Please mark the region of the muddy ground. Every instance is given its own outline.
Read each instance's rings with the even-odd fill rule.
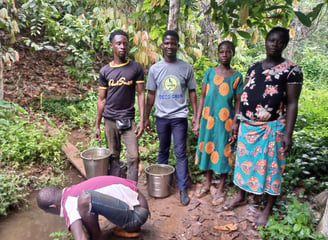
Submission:
[[[174,184],[172,187],[170,196],[162,199],[157,199],[152,197],[148,194],[147,189],[145,173],[143,171],[139,180],[139,187],[145,194],[149,202],[151,212],[151,216],[142,229],[142,233],[139,239],[152,240],[165,239],[173,239],[184,240],[191,239],[195,240],[202,239],[208,240],[217,239],[238,239],[242,240],[251,239],[260,239],[257,231],[253,228],[252,223],[254,222],[259,211],[258,205],[249,198],[249,204],[239,207],[231,211],[222,211],[222,204],[215,206],[212,205],[212,198],[211,194],[199,199],[194,196],[194,193],[200,185],[191,184],[189,190],[189,194],[191,201],[188,206],[181,206],[179,198],[179,192]],[[27,50],[22,48],[20,52],[20,61],[16,63],[9,69],[5,70],[4,75],[5,99],[16,102],[28,110],[31,105],[37,106],[41,98],[53,96],[60,97],[66,97],[81,96],[86,93],[92,87],[96,88],[96,83],[81,85],[69,77],[65,72],[63,66],[64,53],[60,53],[44,50],[32,53]],[[71,142],[75,142],[82,138],[81,131],[75,130],[70,137]],[[114,239],[110,231],[108,231],[108,238]],[[217,182],[214,183],[211,193],[215,191],[214,187]],[[225,199],[221,199],[223,204]],[[115,239],[124,239],[115,237]]]
[[[232,211],[222,211],[222,204],[218,206],[211,205],[212,198],[211,193],[200,199],[193,196],[195,191],[201,184],[191,185],[189,189],[189,194],[191,198],[191,203],[187,206],[181,206],[179,198],[179,192],[175,185],[172,187],[170,196],[161,199],[150,196],[147,190],[147,184],[145,184],[145,174],[143,174],[139,181],[139,188],[144,193],[149,203],[151,211],[151,216],[142,229],[142,235],[138,239],[151,240],[156,239],[199,240],[211,240],[216,239],[221,240],[237,239],[241,240],[252,239],[260,239],[257,231],[253,228],[252,224],[256,219],[258,211],[254,204],[250,204],[238,207]],[[106,236],[113,237],[110,231]],[[212,193],[216,190],[213,185]],[[124,239],[122,238],[113,238],[116,239]]]

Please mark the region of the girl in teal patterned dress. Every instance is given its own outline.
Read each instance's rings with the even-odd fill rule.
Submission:
[[[298,99],[301,91],[303,78],[302,73],[298,65],[289,60],[283,58],[282,53],[289,41],[289,32],[286,28],[276,27],[271,30],[267,35],[265,42],[266,52],[266,58],[251,65],[248,70],[242,95],[240,101],[240,114],[238,117],[240,123],[237,146],[234,176],[234,184],[238,186],[239,190],[237,196],[224,205],[224,209],[228,210],[239,205],[246,203],[245,191],[256,194],[268,193],[267,203],[264,209],[257,219],[256,226],[265,225],[272,210],[273,205],[277,197],[281,192],[282,177],[285,166],[285,153],[291,149],[292,143],[292,135],[298,108]],[[238,137],[233,135],[234,140]]]
[[[210,188],[213,172],[220,174],[220,183],[213,200],[213,204],[216,205],[216,201],[222,196],[224,186],[228,172],[232,170],[232,148],[229,143],[230,133],[233,123],[235,113],[235,109],[238,109],[239,100],[243,85],[242,78],[242,74],[230,68],[231,60],[235,52],[235,48],[232,42],[228,41],[222,41],[218,47],[218,55],[220,62],[219,66],[213,68],[209,68],[206,72],[203,80],[202,89],[197,115],[196,123],[194,129],[195,134],[198,135],[198,146],[195,160],[195,164],[198,164],[201,170],[206,171],[206,180],[202,187],[196,191],[196,196],[201,197],[208,193]]]

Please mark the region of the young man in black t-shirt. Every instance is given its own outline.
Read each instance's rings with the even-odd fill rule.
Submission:
[[[109,174],[115,176],[119,176],[120,172],[120,162],[121,138],[126,148],[127,168],[127,178],[138,182],[138,166],[139,162],[138,145],[138,139],[142,134],[144,130],[144,108],[145,104],[144,83],[144,73],[141,65],[127,58],[128,48],[128,37],[127,33],[121,30],[114,30],[110,36],[110,45],[113,50],[114,58],[110,63],[106,65],[100,70],[99,79],[99,98],[97,104],[97,114],[95,128],[95,140],[100,140],[100,126],[102,117],[104,117],[105,130],[105,134],[108,146],[112,153],[110,160],[109,170]],[[135,93],[137,89],[138,104],[140,115],[140,122],[136,125],[134,120],[135,114],[134,103],[135,105]]]

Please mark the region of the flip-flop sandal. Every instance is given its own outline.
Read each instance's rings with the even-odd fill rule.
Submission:
[[[116,229],[112,229],[114,230],[112,231],[115,236],[127,238],[135,238],[140,236],[141,235],[141,231],[130,232],[123,230],[125,229],[118,228],[114,228]]]
[[[220,192],[220,194],[217,194],[217,192],[215,192],[212,202],[212,205],[215,206],[216,206],[220,204],[224,201],[225,196],[225,192]]]
[[[247,200],[243,200],[243,201],[235,203],[229,206],[226,204],[222,207],[223,210],[228,211],[232,210],[237,207],[240,206],[245,205],[247,204]]]
[[[196,194],[197,199],[198,198],[201,198],[208,194],[210,192],[210,188],[205,188],[203,185]]]
[[[213,206],[217,206],[224,202],[224,196],[220,196],[220,197],[215,198],[212,200],[212,204]]]

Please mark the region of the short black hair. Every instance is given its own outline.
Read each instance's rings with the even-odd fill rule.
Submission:
[[[163,35],[162,39],[163,41],[166,36],[171,36],[176,37],[174,38],[178,41],[176,42],[179,42],[179,37],[178,33],[174,30],[167,30]]]
[[[112,32],[111,33],[109,39],[110,42],[112,43],[113,40],[116,35],[122,35],[126,37],[129,42],[129,38],[128,35],[125,31],[118,29],[120,30],[115,30]]]
[[[57,194],[62,191],[61,189],[56,186],[46,186],[40,190],[37,196],[37,203],[40,209],[46,210],[50,208],[48,207],[53,204],[55,204]]]
[[[220,48],[220,47],[226,44],[230,46],[232,51],[233,57],[235,54],[235,46],[233,42],[226,40],[222,41],[218,46],[218,52]]]
[[[265,40],[267,41],[268,38],[271,34],[276,33],[281,33],[281,34],[283,38],[284,43],[287,45],[290,39],[289,32],[289,30],[283,27],[275,27],[273,28],[268,32]]]

